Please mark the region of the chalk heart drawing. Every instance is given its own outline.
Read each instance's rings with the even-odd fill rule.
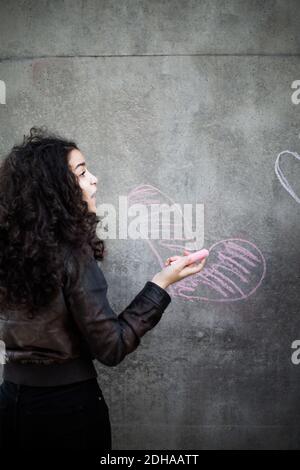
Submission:
[[[294,198],[297,203],[300,203],[300,199],[284,174],[281,168],[280,167],[280,162],[284,156],[288,156],[289,159],[291,156],[297,160],[300,161],[300,157],[296,152],[292,152],[288,150],[285,150],[278,154],[278,155],[275,162],[275,172],[279,180],[282,185],[290,195]]]
[[[255,293],[261,284],[266,274],[266,262],[262,253],[254,243],[240,238],[230,238],[218,242],[209,247],[210,254],[203,270],[169,286],[170,293],[175,297],[190,301],[225,302],[232,302],[246,299]],[[171,198],[154,186],[147,184],[141,184],[128,193],[128,208],[133,204],[142,204],[146,205],[157,204],[176,204]],[[167,240],[162,238],[156,240],[149,238],[142,240],[147,243],[154,254],[159,264],[163,269],[166,258],[172,255],[183,255],[184,243],[189,241],[189,250],[191,245],[189,237],[185,238]],[[195,249],[200,249],[195,244]],[[160,228],[164,225],[162,221]],[[182,213],[179,208],[182,217]]]

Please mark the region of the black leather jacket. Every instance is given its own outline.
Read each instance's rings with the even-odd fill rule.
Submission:
[[[107,297],[107,282],[101,269],[93,256],[87,257],[79,262],[75,251],[67,250],[65,258],[65,282],[59,294],[47,308],[41,309],[32,316],[26,311],[12,311],[0,312],[0,340],[4,341],[6,348],[6,361],[3,372],[3,379],[27,385],[44,386],[65,384],[96,377],[97,373],[92,361],[95,359],[108,366],[115,366],[138,347],[142,336],[159,322],[164,311],[172,300],[167,291],[151,281],[147,281],[143,288],[126,308],[117,316],[109,304]],[[76,267],[79,269],[78,282],[76,282]]]

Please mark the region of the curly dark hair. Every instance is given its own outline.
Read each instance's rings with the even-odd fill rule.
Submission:
[[[65,248],[75,249],[77,254],[84,256],[91,254],[97,261],[104,258],[104,241],[99,239],[96,233],[96,227],[101,218],[94,213],[89,211],[87,202],[83,200],[83,193],[76,176],[68,165],[68,156],[70,151],[78,148],[75,142],[67,140],[57,134],[48,131],[46,127],[32,127],[28,136],[24,135],[23,142],[19,145],[15,145],[1,163],[0,168],[0,308],[27,308],[31,311],[49,304],[58,293],[64,282]]]

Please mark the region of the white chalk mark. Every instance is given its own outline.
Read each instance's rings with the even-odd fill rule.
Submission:
[[[300,160],[300,156],[295,152],[292,152],[288,150],[286,150],[278,154],[275,164],[275,172],[279,180],[282,185],[286,190],[293,198],[297,203],[300,203],[300,199],[296,193],[283,173],[281,168],[280,167],[280,160],[283,155],[291,155],[298,160]]]
[[[6,86],[4,81],[0,80],[0,104],[6,104]]]

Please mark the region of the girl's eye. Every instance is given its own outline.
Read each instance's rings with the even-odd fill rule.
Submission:
[[[84,175],[86,171],[84,171],[84,172],[80,174],[80,176]]]

